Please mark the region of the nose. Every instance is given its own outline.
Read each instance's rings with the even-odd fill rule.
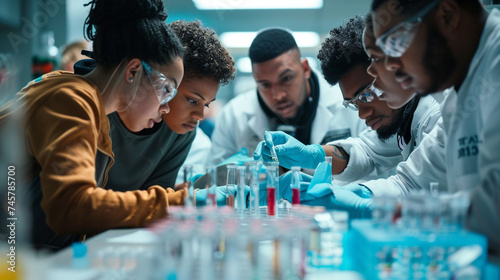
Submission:
[[[272,89],[272,98],[275,100],[279,101],[283,99],[286,95],[286,92],[282,90],[278,87],[277,86],[273,86]]]
[[[192,112],[192,117],[198,121],[200,121],[204,119],[204,108],[203,106],[199,106],[202,108],[198,108]]]
[[[401,68],[401,63],[399,58],[392,57],[388,56],[386,56],[385,59],[385,68],[389,71],[396,71]]]
[[[358,110],[358,114],[359,118],[364,120],[366,119],[373,114],[373,111],[372,106],[369,105],[369,103],[363,103],[359,101],[357,101]]]
[[[367,69],[367,73],[373,77],[376,78],[378,77],[378,74],[375,68],[377,67],[375,66],[373,61],[371,61],[371,62]]]
[[[166,104],[160,106],[159,109],[159,113],[162,114],[168,114],[170,111],[170,107],[169,109],[168,103],[164,103]]]

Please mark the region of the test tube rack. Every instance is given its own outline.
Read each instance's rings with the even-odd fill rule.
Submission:
[[[467,279],[485,279],[484,273],[487,261],[487,239],[482,235],[465,230],[449,231],[426,231],[393,227],[381,227],[368,220],[354,220],[351,225],[349,248],[343,248],[348,252],[352,259],[355,270],[359,272],[367,279],[462,279],[460,275],[467,275]]]

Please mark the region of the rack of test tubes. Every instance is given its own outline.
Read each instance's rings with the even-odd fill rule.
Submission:
[[[342,238],[347,228],[347,212],[326,212],[320,207],[297,206],[285,216],[256,218],[247,214],[244,218],[231,207],[209,207],[195,208],[171,207],[169,219],[156,224],[151,230],[158,236],[160,254],[154,270],[158,279],[240,279],[283,280],[304,279],[309,268],[320,268],[339,269],[343,262]]]
[[[469,202],[467,194],[431,194],[423,192],[410,194],[399,203],[396,198],[388,197],[378,197],[373,199],[373,220],[352,220],[352,230],[349,238],[353,241],[343,249],[352,253],[354,269],[362,274],[367,279],[484,279],[484,272],[487,260],[487,239],[482,235],[465,230],[463,225]]]

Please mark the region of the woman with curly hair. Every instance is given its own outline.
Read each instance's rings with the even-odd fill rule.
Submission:
[[[117,111],[128,111],[122,122],[131,131],[140,131],[161,121],[161,115],[170,111],[167,102],[175,96],[176,90],[183,77],[183,49],[179,40],[165,22],[167,17],[162,0],[95,0],[88,3],[90,11],[85,23],[86,37],[92,41],[96,66],[93,71],[83,76],[63,71],[55,71],[42,76],[31,82],[18,93],[16,101],[0,111],[0,124],[12,117],[15,112],[22,112],[25,120],[18,125],[25,135],[27,164],[21,171],[27,172],[28,186],[19,189],[27,192],[32,209],[32,240],[36,247],[59,249],[84,238],[86,234],[95,234],[112,228],[129,227],[140,227],[165,216],[170,201],[182,200],[185,195],[185,190],[176,192],[157,186],[151,186],[146,189],[127,192],[114,191],[106,187],[108,172],[115,160],[109,134],[110,124],[107,115]]]
[[[187,22],[182,20],[170,23],[169,27],[176,33],[184,47],[184,77],[178,88],[177,95],[169,102],[170,112],[162,116],[164,122],[156,124],[151,128],[137,133],[128,130],[121,120],[127,115],[127,111],[118,112],[108,116],[111,123],[111,135],[116,162],[109,174],[108,186],[113,189],[124,191],[133,190],[139,187],[145,189],[152,185],[159,185],[165,188],[174,188],[175,181],[179,170],[186,158],[195,138],[197,125],[204,117],[204,108],[209,106],[215,99],[220,85],[226,84],[233,80],[235,73],[234,60],[229,53],[221,44],[214,30],[202,26],[201,21]],[[169,204],[183,204],[182,199]],[[177,190],[184,186],[177,186]]]

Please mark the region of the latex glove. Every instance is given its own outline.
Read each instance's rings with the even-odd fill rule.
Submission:
[[[301,193],[301,204],[313,206],[323,206],[328,209],[348,211],[350,219],[359,218],[371,218],[372,200],[363,198],[359,196],[355,193],[345,188],[338,186],[334,186],[328,183],[321,183],[309,187],[309,189],[305,192]]]
[[[235,203],[237,200],[237,186],[232,186],[227,188],[228,192],[226,190],[226,186],[211,187],[216,189],[215,190],[217,206],[226,206],[226,199],[227,195],[235,195]],[[203,189],[197,189],[194,193],[197,207],[206,205],[207,193],[207,189],[205,188]],[[245,186],[244,190],[244,194],[246,199],[246,208],[248,204],[248,195],[250,190],[250,186]]]
[[[248,151],[246,148],[242,147],[238,152],[225,159],[225,160],[217,165],[218,166],[220,166],[230,164],[242,165],[246,162],[249,161],[253,161],[253,158],[248,156]]]
[[[254,159],[256,160],[262,157],[264,161],[268,162],[272,161],[270,147],[275,146],[275,149],[280,165],[290,170],[292,166],[299,166],[302,168],[315,169],[320,162],[324,161],[326,155],[322,147],[319,144],[305,145],[293,137],[281,131],[270,132],[266,131],[264,136],[265,141],[260,142],[254,152]]]
[[[280,194],[282,198],[287,200],[292,203],[292,192],[291,187],[292,171],[289,171],[280,176],[279,180]],[[313,177],[307,174],[300,172],[301,180],[300,186],[301,192],[306,191]]]

